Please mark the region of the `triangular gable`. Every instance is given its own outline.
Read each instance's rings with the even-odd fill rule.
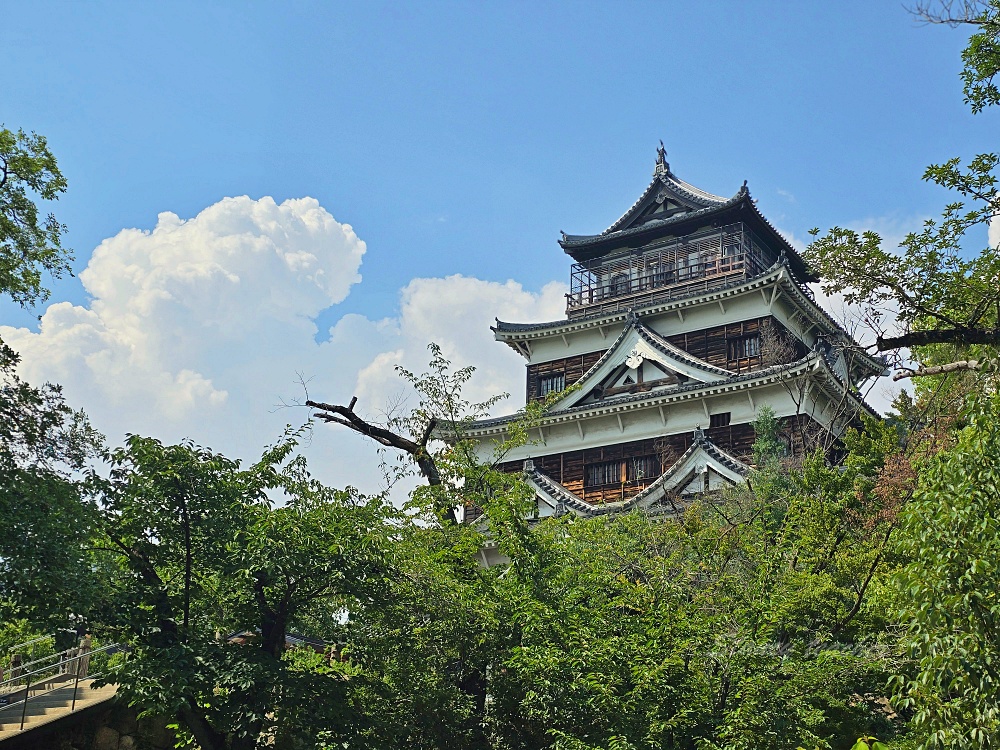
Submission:
[[[638,388],[638,367],[648,368],[652,377],[647,377],[644,372],[642,387],[649,390],[675,387],[693,381],[708,384],[721,382],[732,377],[732,373],[690,355],[641,323],[633,315],[625,328],[606,353],[577,382],[578,388],[550,406],[548,411],[555,412],[581,404],[605,399],[626,392],[629,388],[624,385],[626,378],[632,377],[634,390]]]
[[[535,492],[539,517],[564,514],[570,512],[582,516],[589,516],[628,511],[635,508],[650,510],[668,505],[669,500],[718,490],[726,486],[741,483],[750,471],[750,467],[716,446],[699,430],[691,447],[655,481],[642,491],[624,501],[596,504],[587,503],[565,488],[562,484],[539,472],[530,461],[525,464],[525,479]]]
[[[680,497],[714,491],[726,486],[742,482],[750,467],[716,446],[698,430],[693,444],[670,468],[648,487],[626,502],[631,507],[650,509],[660,504],[668,497]]]
[[[658,161],[653,180],[642,195],[624,215],[601,234],[607,234],[640,225],[652,219],[663,219],[675,215],[719,205],[725,203],[728,199],[706,192],[679,179],[670,171],[668,163]]]

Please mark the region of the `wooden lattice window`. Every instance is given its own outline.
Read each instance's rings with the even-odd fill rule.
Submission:
[[[622,460],[614,460],[591,464],[586,467],[585,482],[585,487],[597,487],[612,484],[619,484],[622,480]]]
[[[585,488],[597,487],[650,480],[660,475],[660,462],[658,457],[654,455],[643,456],[595,463],[586,466],[585,475]]]
[[[560,372],[539,376],[538,395],[543,397],[551,393],[560,392],[565,389],[565,373]]]
[[[610,292],[611,296],[621,296],[629,293],[629,278],[627,274],[619,273],[611,277],[610,284]]]
[[[731,412],[712,414],[710,417],[710,426],[711,428],[728,426],[731,421]]]
[[[731,361],[759,357],[761,352],[760,339],[759,333],[729,340],[729,346],[728,359]]]
[[[660,473],[660,462],[658,457],[650,455],[626,460],[626,477],[629,482],[648,480],[657,477]]]

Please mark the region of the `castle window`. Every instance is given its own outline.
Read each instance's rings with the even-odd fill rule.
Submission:
[[[729,412],[713,414],[710,417],[710,428],[729,426],[731,419],[731,413]]]
[[[760,357],[760,338],[758,334],[752,335],[730,340],[728,356],[729,360],[736,360],[756,357]]]
[[[619,484],[622,480],[622,460],[617,460],[613,461],[607,461],[586,466],[585,487],[597,487],[612,484]]]
[[[544,397],[550,393],[559,392],[565,389],[565,373],[559,372],[539,377],[539,396]]]
[[[666,261],[662,261],[651,266],[651,272],[650,276],[653,287],[659,287],[674,283],[676,274],[673,268],[673,264]]]
[[[647,481],[656,478],[660,473],[660,459],[654,455],[647,455],[638,457],[601,462],[587,465],[585,475],[585,487],[598,487],[626,483]]]
[[[738,267],[737,264],[740,258],[741,252],[741,248],[739,244],[730,242],[724,245],[722,254],[721,265],[721,271],[729,271]]]
[[[649,480],[660,475],[660,462],[658,456],[644,456],[626,460],[626,475],[629,482]]]

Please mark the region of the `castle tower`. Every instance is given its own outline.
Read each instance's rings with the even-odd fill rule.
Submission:
[[[817,303],[806,282],[818,281],[794,249],[759,212],[745,184],[728,200],[679,180],[672,172],[661,143],[651,183],[625,214],[599,235],[562,235],[559,245],[573,259],[565,319],[529,324],[497,321],[494,336],[526,359],[526,397],[529,401],[578,386],[549,405],[531,443],[506,456],[505,470],[522,471],[536,492],[539,517],[567,512],[588,516],[640,508],[653,512],[675,513],[687,497],[739,481],[748,472],[754,435],[751,424],[760,408],[768,405],[779,418],[790,452],[829,446],[864,410],[873,413],[856,391],[858,383],[884,372],[885,363],[867,354]],[[486,459],[513,416],[476,421],[466,432]]]

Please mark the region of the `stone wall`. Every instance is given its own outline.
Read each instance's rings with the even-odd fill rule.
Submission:
[[[48,747],[52,750],[172,750],[175,745],[175,736],[167,727],[167,719],[162,717],[137,719],[135,710],[112,701],[110,705],[104,704],[79,711],[62,719],[29,731],[20,737],[8,739],[3,745],[3,750],[28,750]]]

